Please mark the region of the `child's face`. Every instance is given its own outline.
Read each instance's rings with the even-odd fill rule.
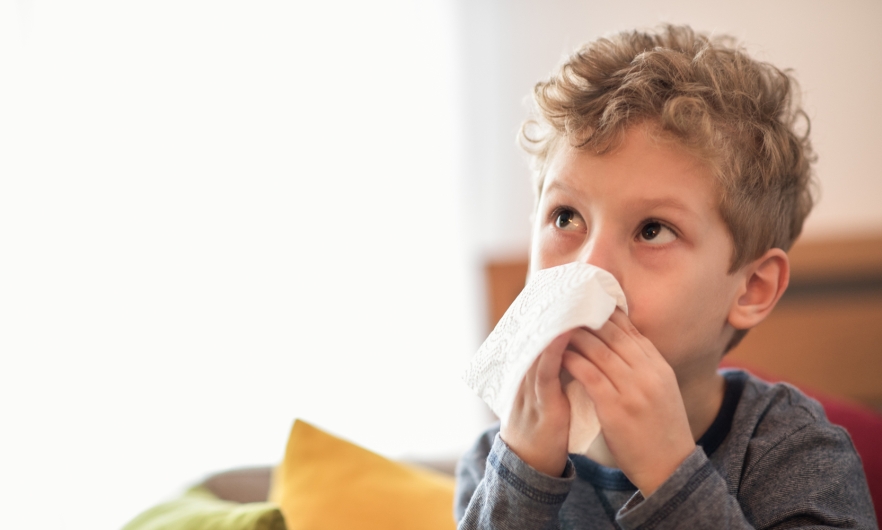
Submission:
[[[728,274],[733,247],[731,236],[719,213],[713,175],[698,159],[669,143],[650,139],[641,125],[628,130],[624,142],[616,151],[598,156],[564,146],[555,157],[545,179],[533,225],[531,259],[532,271],[577,261],[590,263],[611,272],[619,281],[627,298],[630,319],[639,331],[655,345],[682,378],[693,369],[716,365],[732,333],[727,318],[738,291],[738,274]]]

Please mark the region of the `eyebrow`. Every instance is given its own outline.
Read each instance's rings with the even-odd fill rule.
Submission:
[[[559,189],[561,191],[565,193],[575,193],[575,189],[560,180],[555,180],[550,183],[546,189],[542,191],[543,195],[555,189]]]
[[[636,201],[638,206],[644,209],[650,209],[662,207],[675,209],[694,216],[696,213],[693,208],[691,208],[681,201],[674,197],[661,197],[663,198],[643,199]]]
[[[638,199],[631,204],[630,207],[636,207],[640,209],[667,208],[674,209],[689,215],[696,216],[697,212],[675,197],[670,196],[655,198],[642,198]],[[564,182],[556,180],[549,184],[543,194],[548,193],[556,189],[564,193],[570,194],[575,193],[575,189]]]

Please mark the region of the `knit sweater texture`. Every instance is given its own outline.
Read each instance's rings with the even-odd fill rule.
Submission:
[[[551,477],[534,470],[515,455],[498,435],[498,425],[487,430],[458,464],[455,513],[459,530],[658,529],[707,529],[878,528],[861,461],[846,430],[828,422],[821,404],[784,383],[770,384],[740,370],[725,371],[726,391],[721,409],[708,431],[698,440],[696,448],[665,483],[646,499],[620,470],[602,466],[582,455],[571,455],[562,477]]]

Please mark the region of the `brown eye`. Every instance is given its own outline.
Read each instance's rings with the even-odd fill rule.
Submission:
[[[662,224],[655,222],[651,222],[643,226],[641,233],[642,237],[646,240],[651,240],[658,236],[662,229]]]
[[[656,221],[652,221],[644,223],[640,230],[639,237],[643,242],[659,245],[671,242],[677,239],[676,234],[668,227]]]
[[[560,229],[565,230],[576,230],[581,229],[584,225],[579,215],[575,212],[571,210],[566,209],[558,212],[555,218],[555,226]]]

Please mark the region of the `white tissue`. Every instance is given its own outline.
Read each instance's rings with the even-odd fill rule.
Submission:
[[[558,336],[567,331],[582,327],[598,329],[608,320],[617,306],[627,314],[627,305],[623,291],[614,276],[603,269],[583,263],[572,263],[542,270],[534,274],[526,286],[473,357],[463,377],[465,381],[490,407],[504,423],[508,420],[520,384],[535,359]],[[582,385],[563,370],[562,381],[571,406],[571,416],[569,438],[569,453],[584,454],[601,430],[593,404]]]

